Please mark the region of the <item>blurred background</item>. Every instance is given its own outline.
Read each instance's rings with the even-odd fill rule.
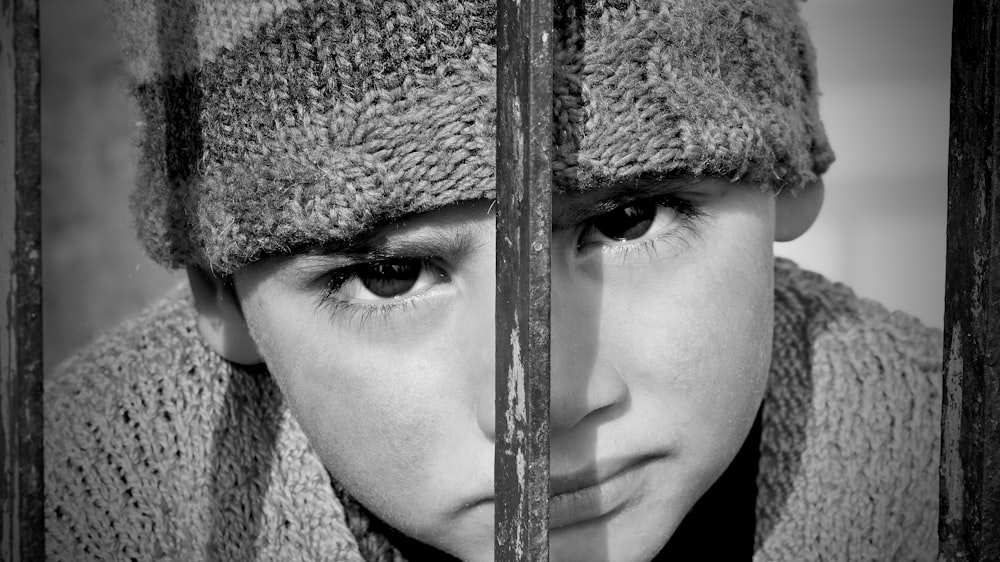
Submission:
[[[936,0],[810,0],[802,6],[818,56],[822,117],[838,159],[825,177],[827,200],[816,224],[804,237],[791,243],[776,245],[775,252],[851,286],[857,293],[883,302],[888,308],[905,310],[935,328],[943,325],[945,264],[950,41],[952,1]]]
[[[43,262],[43,325],[44,365],[47,373],[71,353],[181,281],[183,275],[163,269],[146,258],[135,239],[127,201],[134,182],[136,153],[132,132],[138,115],[117,79],[115,46],[103,29],[98,0],[43,0],[40,4],[42,70]]]
[[[880,300],[890,308],[906,311],[937,328],[943,324],[951,2],[938,0],[808,0],[803,9],[818,55],[822,114],[838,159],[826,177],[826,205],[816,225],[801,240],[776,246],[776,253],[853,287],[860,295]],[[147,259],[133,238],[127,201],[135,176],[132,130],[138,116],[116,80],[114,47],[102,29],[96,0],[45,0],[41,2],[42,40],[44,358],[47,372],[69,354],[185,279],[181,273],[167,271]]]

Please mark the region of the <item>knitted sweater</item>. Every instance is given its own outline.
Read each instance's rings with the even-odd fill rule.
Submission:
[[[46,515],[49,560],[358,560],[381,547],[344,494],[333,484],[265,369],[236,368],[218,357],[200,341],[189,294],[179,290],[76,356],[49,381],[46,391]],[[785,260],[776,260],[774,355],[764,404],[758,482],[755,560],[933,560],[937,553],[938,468],[942,354],[940,334],[901,313],[893,313]]]

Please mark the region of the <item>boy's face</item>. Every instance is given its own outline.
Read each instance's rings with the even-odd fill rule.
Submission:
[[[742,444],[762,398],[772,351],[774,196],[753,186],[711,179],[555,198],[552,249],[551,464],[552,486],[550,549],[552,560],[648,560],[663,546],[686,513],[728,465]],[[251,335],[296,416],[330,472],[370,510],[404,533],[466,560],[493,560],[495,221],[490,202],[483,200],[440,210],[386,227],[355,248],[332,248],[259,262],[236,274],[235,283]]]

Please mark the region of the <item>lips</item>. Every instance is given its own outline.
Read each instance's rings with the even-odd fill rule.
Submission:
[[[550,475],[550,497],[571,493],[597,485],[629,469],[650,459],[652,457],[637,457],[635,458],[613,459],[599,464],[587,467],[562,475]]]
[[[595,466],[591,469],[586,469],[566,475],[552,477],[550,486],[551,494],[549,509],[549,528],[553,530],[602,519],[618,511],[627,504],[635,501],[640,496],[644,482],[642,472],[659,457],[636,457],[628,459],[605,462]]]
[[[599,519],[617,511],[627,503],[637,497],[644,483],[642,472],[650,465],[667,458],[668,454],[650,455],[611,459],[562,474],[550,475],[549,528],[553,530]],[[495,497],[490,492],[477,500],[465,504],[465,508],[476,508],[493,505]]]

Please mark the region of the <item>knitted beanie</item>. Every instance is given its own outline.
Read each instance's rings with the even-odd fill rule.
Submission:
[[[106,0],[132,91],[142,112],[139,185],[132,201],[139,236],[153,259],[171,268],[195,264],[228,274],[262,257],[328,242],[346,241],[386,221],[464,200],[495,196],[496,0]],[[796,189],[818,177],[834,159],[818,115],[814,56],[795,0],[557,0],[554,90],[554,181],[557,192],[576,192],[640,178],[715,175],[778,189]]]

